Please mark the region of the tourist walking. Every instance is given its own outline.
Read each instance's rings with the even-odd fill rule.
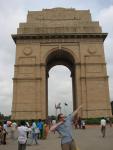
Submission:
[[[82,126],[82,121],[80,116],[78,119],[78,124],[80,130]]]
[[[38,144],[38,129],[36,125],[35,121],[32,121],[32,127],[31,125],[32,133],[32,145],[35,141],[35,144]]]
[[[101,126],[101,129],[102,137],[105,137],[106,131],[106,121],[104,117],[103,117],[100,122]]]
[[[73,113],[69,115],[65,118],[66,117],[62,114],[59,114],[58,117],[58,123],[54,125],[50,128],[50,131],[52,131],[56,130],[61,136],[61,146],[62,150],[77,150],[76,145],[74,141],[73,133],[71,132],[73,132],[72,129],[73,120],[75,116],[76,116],[78,112],[81,108],[83,106],[79,106]]]
[[[14,122],[12,122],[11,127],[11,138],[14,139],[15,139],[15,134],[17,126],[17,124],[14,120]]]
[[[4,126],[0,125],[0,144],[2,144],[3,140],[3,127]]]
[[[3,131],[2,144],[4,144],[5,146],[6,142],[6,137],[8,133],[8,130],[7,121],[4,121],[3,127]]]
[[[21,121],[20,124],[21,125],[17,128],[18,132],[18,150],[26,150],[27,134],[28,128],[29,127],[24,126],[27,124],[23,121]]]
[[[37,125],[37,129],[38,127],[40,131],[39,136],[38,138],[41,139],[43,139],[43,123],[41,119],[39,119]]]
[[[85,124],[85,120],[81,120],[81,125],[82,129],[85,129],[86,128]]]

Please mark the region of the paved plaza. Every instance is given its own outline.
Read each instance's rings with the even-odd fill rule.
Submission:
[[[113,148],[113,127],[107,127],[106,137],[104,138],[102,138],[100,130],[100,126],[94,126],[92,127],[87,127],[85,130],[81,129],[77,129],[73,132],[75,132],[75,137],[78,149],[79,150],[112,150]],[[60,139],[58,134],[51,133],[46,140],[40,140],[38,145],[33,144],[32,146],[27,146],[27,150],[61,150],[60,145]],[[17,150],[17,139],[13,140],[10,139],[10,134],[9,132],[7,139],[7,145],[0,145],[0,150]]]

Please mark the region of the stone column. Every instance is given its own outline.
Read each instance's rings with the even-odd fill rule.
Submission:
[[[46,115],[47,111],[47,103],[46,98],[47,100],[46,95],[46,67],[43,63],[41,66],[41,78],[42,76],[41,84],[40,89],[41,87],[41,107],[42,115],[41,113],[42,119],[46,119],[47,113]]]
[[[76,99],[76,109],[80,104],[81,106],[82,101],[81,103],[81,86],[80,73],[80,64],[75,64],[76,68],[75,66],[75,84],[74,82],[75,86],[74,84],[75,88],[75,94],[76,96],[75,95]],[[79,115],[81,116],[81,111]]]

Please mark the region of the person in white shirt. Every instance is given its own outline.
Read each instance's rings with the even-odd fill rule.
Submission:
[[[38,144],[37,137],[38,139],[38,133],[37,132],[38,130],[36,124],[34,120],[32,120],[32,127],[31,125],[32,133],[32,144],[33,144],[35,140],[35,144]]]
[[[20,125],[18,128],[18,150],[26,150],[27,134],[28,129],[29,128],[24,125],[26,125],[24,121],[22,121],[21,120]]]
[[[101,126],[101,129],[102,137],[105,137],[106,131],[106,121],[104,117],[103,117],[100,122]]]
[[[13,123],[12,121],[11,128],[11,138],[14,139],[15,139],[15,133],[17,125],[18,124],[14,121]]]

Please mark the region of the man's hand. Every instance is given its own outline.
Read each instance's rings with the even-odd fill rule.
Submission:
[[[73,116],[75,116],[82,107],[82,105],[81,105],[73,112]]]
[[[82,106],[81,104],[78,108],[78,110],[82,108]]]

